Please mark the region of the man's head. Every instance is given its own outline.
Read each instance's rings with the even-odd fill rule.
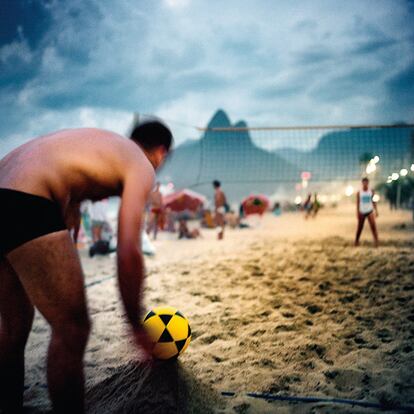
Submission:
[[[131,134],[130,138],[140,146],[155,169],[161,166],[169,152],[171,148],[173,140],[172,134],[168,127],[159,121],[154,120],[141,123],[134,128]]]
[[[362,181],[362,186],[365,191],[368,189],[369,183],[369,179],[367,177],[363,177],[365,178],[362,178],[361,183]]]
[[[213,183],[212,182],[214,188],[217,189],[221,187],[221,185],[220,181],[216,180],[214,180]]]

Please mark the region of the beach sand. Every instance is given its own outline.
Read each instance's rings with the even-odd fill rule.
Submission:
[[[176,361],[146,365],[139,362],[139,355],[130,342],[116,285],[114,256],[89,258],[85,250],[81,251],[93,328],[85,358],[88,413],[332,413],[377,413],[379,408],[366,408],[342,404],[260,400],[246,396],[247,391],[286,396],[311,396],[363,400],[394,409],[401,405],[414,405],[414,226],[409,212],[390,212],[382,205],[378,224],[382,246],[373,249],[369,228],[364,229],[361,246],[355,249],[352,244],[356,222],[353,205],[338,209],[322,209],[317,219],[305,221],[300,214],[291,213],[276,217],[269,215],[260,220],[253,219],[254,228],[227,231],[223,241],[215,241],[215,231],[204,230],[202,240],[176,240],[163,234],[156,243],[157,255],[146,259],[148,276],[146,280],[145,301],[147,309],[164,304],[179,308],[190,320],[193,338],[188,350]],[[34,413],[50,409],[45,376],[45,359],[50,329],[37,313],[26,354],[26,380],[25,403]],[[234,396],[221,396],[224,391],[236,392]]]

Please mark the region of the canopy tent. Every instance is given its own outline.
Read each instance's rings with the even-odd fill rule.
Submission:
[[[250,195],[242,201],[243,211],[245,215],[259,214],[260,215],[264,214],[269,207],[270,203],[268,198],[263,195]]]
[[[176,212],[190,211],[195,212],[199,210],[206,202],[206,198],[202,195],[191,190],[186,189],[167,195],[163,197],[163,203],[165,208],[169,208]]]

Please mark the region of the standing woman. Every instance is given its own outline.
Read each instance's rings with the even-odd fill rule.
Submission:
[[[376,217],[378,217],[378,212],[376,202],[373,201],[374,191],[369,188],[369,179],[365,177],[362,180],[362,188],[357,194],[357,198],[356,202],[357,206],[357,215],[358,223],[355,242],[355,246],[358,246],[361,233],[363,229],[364,224],[366,217],[368,219],[374,240],[375,247],[378,247],[378,235],[376,225]]]

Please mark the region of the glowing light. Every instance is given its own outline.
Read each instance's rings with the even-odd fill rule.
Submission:
[[[328,199],[329,198],[325,195],[321,195],[320,194],[319,199],[322,203],[326,203]]]
[[[374,203],[375,202],[379,202],[380,200],[380,196],[378,194],[374,194],[372,199]]]
[[[350,195],[351,197],[354,192],[354,189],[352,185],[350,185],[346,187],[345,191],[345,195],[349,197]]]
[[[367,165],[366,169],[366,173],[369,174],[375,171],[376,171],[376,165],[372,162],[371,162]]]
[[[294,201],[296,205],[300,205],[302,201],[302,200],[301,196],[296,196]]]
[[[380,161],[380,157],[377,155],[372,159],[375,164],[376,164]]]
[[[302,188],[307,188],[308,186],[308,181],[307,180],[303,180],[302,183]]]
[[[304,180],[310,180],[311,176],[311,172],[306,171],[302,171],[304,172],[301,172],[301,179]]]
[[[414,164],[412,164],[410,168],[410,170],[414,172]]]
[[[408,170],[404,168],[405,169],[401,169],[400,171],[400,175],[403,177],[407,175],[408,174]]]
[[[399,174],[397,173],[392,173],[391,178],[393,181],[398,180],[399,176]]]

